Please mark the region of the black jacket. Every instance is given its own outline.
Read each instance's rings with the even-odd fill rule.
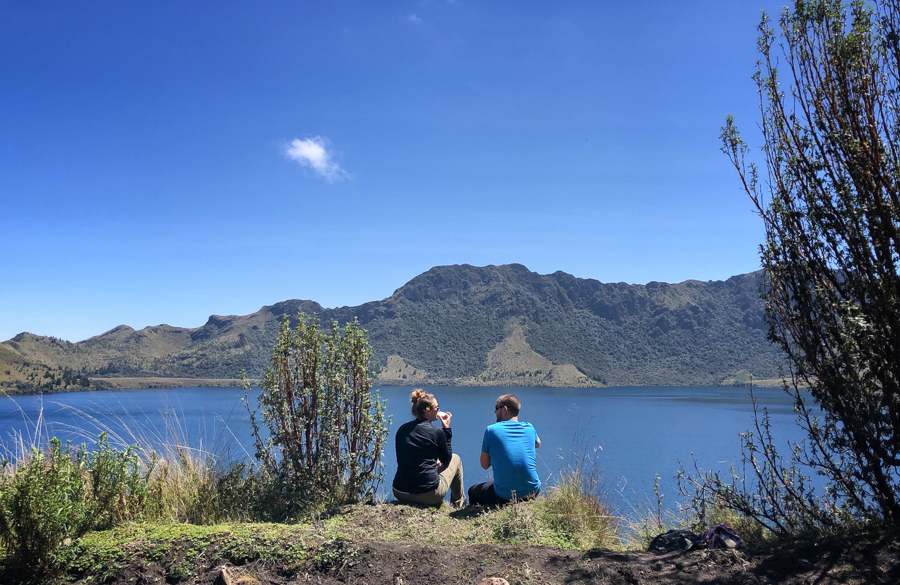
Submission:
[[[438,467],[449,463],[452,456],[451,436],[452,430],[435,427],[426,418],[417,418],[400,426],[395,437],[396,451],[398,466],[393,482],[393,488],[406,493],[424,493],[436,489],[439,484]]]

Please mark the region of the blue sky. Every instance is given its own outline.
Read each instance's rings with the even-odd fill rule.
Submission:
[[[752,80],[760,8],[778,11],[780,3],[747,0],[598,2],[337,2],[7,2],[0,9],[0,267],[0,341],[25,331],[79,341],[123,323],[137,328],[164,323],[196,328],[211,314],[247,314],[284,299],[313,299],[330,308],[385,298],[410,279],[435,265],[521,263],[538,273],[561,271],[606,282],[716,280],[757,269],[762,228],[716,138],[726,116],[733,113],[752,147],[759,147],[757,97]]]

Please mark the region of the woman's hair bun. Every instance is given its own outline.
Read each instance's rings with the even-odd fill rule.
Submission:
[[[436,405],[436,401],[433,395],[428,393],[421,389],[414,389],[410,396],[410,401],[412,405],[412,414],[418,417],[423,416],[424,413],[428,408]]]

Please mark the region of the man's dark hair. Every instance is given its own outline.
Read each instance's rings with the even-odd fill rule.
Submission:
[[[513,416],[518,416],[521,406],[519,399],[514,394],[506,394],[501,396],[497,399],[496,406],[498,408],[506,406],[512,415]]]

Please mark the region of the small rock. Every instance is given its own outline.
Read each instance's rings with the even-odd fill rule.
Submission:
[[[508,581],[505,579],[497,577],[489,577],[481,580],[479,585],[509,585]]]

